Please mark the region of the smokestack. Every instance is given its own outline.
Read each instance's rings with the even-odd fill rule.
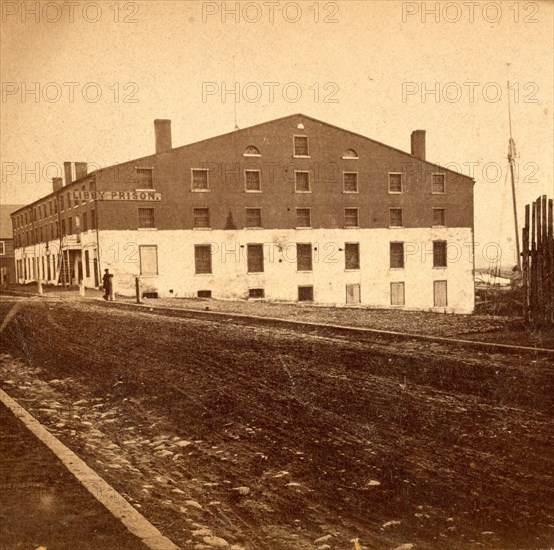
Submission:
[[[75,179],[78,180],[87,175],[87,163],[85,162],[75,162]]]
[[[53,177],[52,180],[53,192],[56,192],[63,188],[63,178],[61,177]]]
[[[411,154],[421,160],[425,160],[426,154],[426,145],[425,140],[426,130],[414,130],[411,135]]]
[[[171,120],[165,119],[154,119],[155,131],[155,136],[156,154],[163,153],[172,150],[171,125]]]
[[[65,184],[66,186],[72,183],[72,163],[70,162],[64,162],[64,166]]]

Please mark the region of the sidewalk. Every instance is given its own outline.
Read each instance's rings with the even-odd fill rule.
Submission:
[[[41,547],[47,550],[147,550],[142,542],[134,536],[93,497],[62,464],[54,454],[30,432],[23,424],[5,405],[0,403],[0,514],[0,548],[8,550],[34,550]]]

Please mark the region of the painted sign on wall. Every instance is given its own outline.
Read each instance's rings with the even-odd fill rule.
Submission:
[[[161,193],[152,191],[79,191],[75,190],[72,194],[74,200],[77,201],[95,200],[128,201],[161,201]]]

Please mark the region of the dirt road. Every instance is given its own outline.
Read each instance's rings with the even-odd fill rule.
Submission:
[[[255,326],[226,319],[181,319],[113,309],[71,301],[26,301],[4,330],[4,357],[1,370],[2,387],[31,411],[133,503],[164,533],[183,548],[211,548],[225,545],[253,549],[353,548],[352,539],[358,538],[362,548],[391,548],[410,543],[419,548],[549,548],[554,542],[554,426],[554,369],[548,358],[457,349],[451,344],[414,341],[380,341],[377,336],[335,335],[330,331],[303,333],[297,328]]]

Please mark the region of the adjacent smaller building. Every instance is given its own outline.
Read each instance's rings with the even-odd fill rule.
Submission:
[[[25,205],[0,205],[0,287],[4,287],[9,284],[15,284],[17,281],[15,264],[14,241],[11,214]]]

